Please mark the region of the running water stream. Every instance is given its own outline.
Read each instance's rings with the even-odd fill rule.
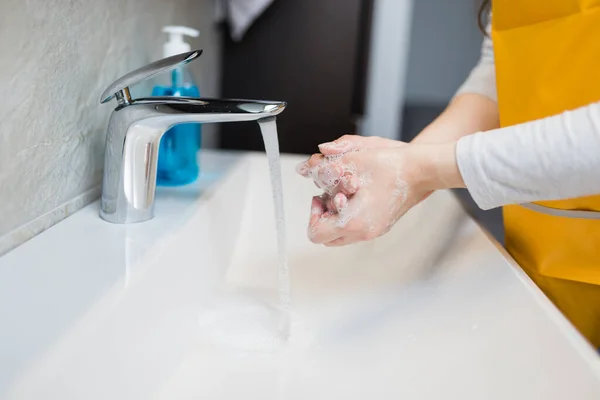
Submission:
[[[282,177],[278,138],[276,122],[275,117],[258,121],[261,131],[264,143],[269,166],[273,196],[277,236],[278,256],[278,289],[281,312],[282,314],[279,328],[281,336],[285,339],[289,338],[290,333],[290,317],[291,301],[289,267],[287,262],[286,243],[286,232]]]

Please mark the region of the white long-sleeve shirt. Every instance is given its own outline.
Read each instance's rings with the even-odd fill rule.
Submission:
[[[479,207],[483,209],[489,209],[508,204],[520,204],[536,201],[565,199],[600,193],[600,102],[554,116],[522,124],[466,136],[459,140],[456,153],[459,168],[468,190]],[[477,93],[497,101],[493,42],[487,35],[483,43],[480,61],[456,94]],[[488,33],[492,29],[488,24]]]

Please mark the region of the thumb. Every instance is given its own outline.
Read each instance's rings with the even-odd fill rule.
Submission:
[[[318,145],[319,149],[323,155],[328,156],[342,154],[364,147],[364,143],[366,138],[358,135],[345,135],[332,142],[325,143]]]

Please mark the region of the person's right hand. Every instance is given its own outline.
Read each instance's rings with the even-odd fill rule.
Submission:
[[[297,167],[297,172],[302,176],[313,179],[316,186],[324,190],[325,193],[321,196],[313,199],[313,206],[315,203],[323,206],[317,208],[313,207],[313,210],[323,210],[320,214],[326,214],[338,212],[346,206],[349,196],[353,195],[358,189],[358,184],[356,176],[348,174],[342,177],[339,183],[332,181],[339,178],[331,177],[331,168],[318,168],[310,167],[318,164],[326,157],[342,156],[344,154],[354,151],[379,148],[391,148],[404,146],[406,143],[390,139],[378,137],[366,137],[358,135],[345,135],[332,142],[326,143],[319,145],[320,154],[313,155],[310,159],[305,162],[300,163]]]
[[[328,188],[327,194],[333,196],[333,210],[329,204],[325,207],[318,197],[313,199],[308,231],[309,238],[312,242],[329,246],[342,246],[376,238],[388,232],[391,228],[407,211],[424,198],[433,187],[429,185],[434,182],[432,173],[424,170],[428,165],[426,160],[430,159],[429,148],[408,144],[404,146],[381,148],[370,148],[345,153],[339,158],[326,157],[308,166],[314,170],[325,170],[327,175],[332,181],[332,186]],[[335,193],[340,190],[342,180],[348,176],[359,180],[356,192],[347,196],[341,192]],[[346,204],[337,204],[340,196],[345,196]]]
[[[387,232],[406,211],[426,198],[435,190],[464,185],[456,164],[454,143],[439,145],[416,145],[379,138],[366,138],[347,136],[333,143],[319,146],[323,153],[314,155],[306,162],[298,165],[298,172],[314,181],[316,185],[324,190],[324,196],[313,197],[309,227],[309,237],[313,242],[333,246],[345,245],[377,237]]]

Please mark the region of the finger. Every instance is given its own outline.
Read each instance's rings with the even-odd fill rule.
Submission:
[[[326,204],[327,211],[331,212],[332,214],[337,213],[344,211],[347,205],[348,201],[347,197],[342,193],[338,193],[332,197],[328,197],[325,204]]]
[[[431,192],[426,193],[420,201],[421,202],[425,200],[430,197],[433,193],[433,191],[429,191]]]
[[[345,135],[332,142],[325,143],[318,145],[319,149],[323,155],[336,155],[346,153],[357,149],[362,147],[365,138],[361,136],[357,135]]]
[[[330,210],[333,209],[338,213],[340,213],[344,211],[347,205],[348,201],[347,196],[342,193],[337,193],[332,200],[332,208],[329,208]]]
[[[327,211],[332,211],[337,212],[333,197],[328,197],[326,203],[326,205]]]
[[[350,142],[344,141],[338,141],[334,142],[326,143],[318,145],[320,151],[323,155],[328,156],[343,154],[354,150],[358,146],[355,144]]]
[[[329,189],[335,188],[340,182],[340,180],[344,175],[344,167],[338,164],[327,163],[318,167],[317,170],[316,178],[314,178],[319,184],[322,188]]]
[[[337,155],[353,151],[372,148],[382,148],[399,147],[407,145],[407,143],[395,140],[392,140],[379,137],[365,137],[357,135],[345,135],[335,141],[319,145],[319,149],[325,156]]]
[[[340,237],[341,235],[340,229],[337,225],[337,216],[332,214],[328,211],[323,214],[323,216],[316,223],[309,228],[309,238],[313,243],[320,244],[327,243],[332,241]]]
[[[322,198],[318,196],[312,198],[310,218],[309,221],[309,227],[312,227],[322,216],[326,210],[324,202]]]
[[[324,160],[324,156],[321,154],[314,154],[307,160],[306,165],[308,169],[310,169],[315,167],[321,164]]]
[[[302,161],[296,165],[295,169],[298,174],[304,177],[308,177],[309,175],[309,170],[308,166],[307,161]]]
[[[358,190],[359,186],[358,179],[357,177],[351,174],[350,174],[343,176],[340,180],[340,186],[341,192],[345,194],[347,196],[355,194]]]
[[[305,177],[310,177],[312,169],[322,163],[324,159],[324,156],[320,154],[313,154],[308,160],[298,163],[295,168],[296,172],[301,175]]]
[[[339,247],[347,245],[352,244],[355,242],[346,237],[341,237],[334,240],[324,244],[327,247]]]

